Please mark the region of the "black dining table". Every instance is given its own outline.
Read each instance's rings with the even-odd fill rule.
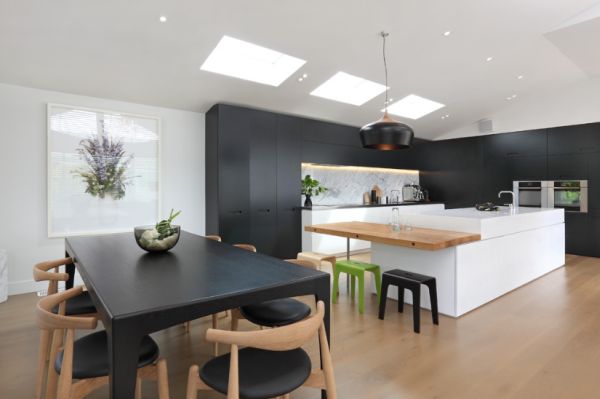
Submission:
[[[325,323],[328,340],[330,336],[330,274],[295,265],[270,256],[254,253],[183,231],[176,247],[167,252],[149,253],[139,248],[132,233],[124,233],[96,236],[67,237],[65,243],[67,256],[74,257],[74,264],[68,265],[67,270],[72,277],[76,267],[84,281],[107,332],[109,348],[110,382],[110,399],[130,399],[134,397],[138,354],[140,342],[145,335],[198,318],[241,306],[279,298],[313,294],[315,299],[325,301]],[[67,288],[73,285],[73,277],[67,283]]]

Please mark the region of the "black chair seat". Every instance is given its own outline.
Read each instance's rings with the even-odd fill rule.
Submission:
[[[301,348],[288,351],[269,351],[253,348],[239,349],[239,390],[241,398],[250,399],[261,399],[272,398],[289,393],[301,386],[308,378],[311,372],[311,362],[307,353]],[[199,376],[208,386],[221,393],[226,394],[229,380],[230,353],[215,358],[207,362],[200,371]]]
[[[304,319],[310,315],[311,310],[309,306],[297,300],[290,298],[283,298],[264,302],[257,304],[244,306],[240,308],[242,315],[248,320],[255,324],[270,327],[278,327],[292,324]]]
[[[109,375],[108,350],[107,336],[105,331],[99,331],[75,340],[74,344],[73,361],[73,378],[78,379],[94,378]],[[138,368],[151,364],[158,359],[159,349],[155,341],[149,336],[145,336],[142,340],[140,347],[138,362]],[[60,375],[63,359],[63,350],[58,355],[55,362],[55,370]]]
[[[84,291],[83,293],[74,297],[70,299],[66,302],[65,315],[70,316],[96,313],[96,309],[93,303],[88,291]],[[53,313],[57,314],[59,309],[58,305],[51,309]]]

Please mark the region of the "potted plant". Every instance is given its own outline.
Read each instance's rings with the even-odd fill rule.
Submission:
[[[311,198],[313,195],[316,196],[328,190],[324,187],[316,179],[312,179],[310,175],[306,175],[301,181],[301,191],[302,195],[305,195],[305,199],[304,206],[308,207],[312,206],[312,202]]]

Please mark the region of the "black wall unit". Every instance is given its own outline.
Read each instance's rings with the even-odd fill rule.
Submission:
[[[421,171],[421,184],[430,190],[432,200],[444,202],[448,208],[471,206],[475,203],[484,201],[505,202],[496,198],[499,190],[512,190],[513,180],[534,180],[587,179],[589,187],[589,202],[590,214],[566,213],[566,249],[568,253],[592,256],[600,256],[600,221],[600,123],[591,124],[527,131],[439,141],[426,144],[423,161],[418,167]],[[475,170],[481,170],[480,175]]]
[[[390,152],[384,152],[361,148],[357,127],[348,126],[230,105],[217,104],[206,113],[206,234],[219,234],[227,243],[249,243],[255,245],[259,252],[283,258],[294,258],[301,248],[301,205],[300,183],[302,162],[396,168],[416,168],[417,152],[426,141],[418,139],[413,149]]]
[[[516,132],[438,141],[416,140],[409,150],[383,152],[361,148],[357,127],[343,125],[229,105],[217,104],[206,114],[206,234],[219,234],[229,243],[243,242],[255,245],[260,252],[283,258],[294,257],[301,247],[300,175],[302,162],[394,168],[419,169],[421,184],[428,190],[433,201],[445,203],[448,208],[469,207],[484,201],[505,202],[496,196],[500,190],[512,190],[513,180],[585,179],[589,181],[589,214],[566,214],[566,252],[583,255],[600,256],[600,210],[600,123]]]

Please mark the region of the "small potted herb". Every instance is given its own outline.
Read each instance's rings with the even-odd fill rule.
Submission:
[[[314,179],[312,179],[310,175],[306,175],[301,181],[301,192],[305,197],[304,206],[308,207],[312,207],[312,203],[311,196],[317,196],[322,193],[326,192],[328,189],[320,184],[320,182]]]

